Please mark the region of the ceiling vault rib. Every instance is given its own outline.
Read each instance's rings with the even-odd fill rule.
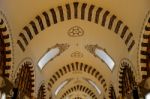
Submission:
[[[90,5],[90,7],[88,8],[86,3],[73,2],[73,8],[72,7],[71,8],[72,3],[70,4],[66,4],[65,7],[61,6],[56,7],[55,9],[53,8],[47,11],[45,11],[41,14],[36,16],[34,20],[30,21],[30,24],[26,26],[31,26],[35,32],[31,34],[36,34],[36,35],[41,31],[43,31],[46,27],[45,28],[43,24],[46,23],[47,25],[47,27],[49,27],[53,24],[67,20],[76,19],[80,19],[79,17],[81,14],[81,20],[90,21],[91,23],[93,19],[95,24],[101,24],[102,27],[106,27],[105,28],[115,32],[115,33],[119,35],[122,40],[124,40],[125,45],[127,46],[127,50],[130,51],[134,47],[135,43],[132,32],[130,32],[130,31],[127,25],[126,25],[113,14],[109,13],[111,12],[100,7],[95,7],[95,5]],[[21,44],[22,42],[17,43],[22,50],[23,51],[25,51],[25,47],[28,45],[29,41],[25,39],[28,38],[22,33],[19,34],[21,38],[25,43],[26,45]],[[32,30],[27,30],[27,33],[31,41],[34,36],[32,37],[30,32],[28,32]],[[96,9],[96,13],[93,13],[94,9]],[[124,39],[125,35],[128,35],[127,38]],[[59,17],[56,13],[57,10],[59,14]],[[112,23],[117,22],[117,25],[116,25]],[[79,4],[81,4],[81,6],[79,9]],[[121,27],[124,27],[122,31],[121,28]],[[85,11],[88,11],[88,13],[85,13]],[[84,17],[88,16],[87,19]],[[73,13],[74,16],[71,16],[72,14]],[[68,16],[63,16],[66,15]],[[107,22],[108,24],[105,23]],[[75,10],[71,10],[73,9]],[[71,11],[75,11],[73,12]],[[101,13],[102,12],[104,13]],[[122,33],[119,33],[120,32]]]
[[[144,30],[142,34],[142,41],[140,43],[140,47],[142,48],[139,48],[139,52],[140,56],[139,59],[140,57],[140,62],[139,62],[141,67],[142,77],[142,79],[147,79],[145,78],[150,77],[150,65],[149,67],[150,61],[150,56],[149,58],[150,52],[150,45],[149,47],[150,43],[150,14],[148,11],[148,16],[146,17],[146,21],[144,26]]]
[[[97,95],[95,94],[94,93],[91,89],[83,85],[78,84],[76,85],[75,85],[70,88],[69,88],[64,92],[62,93],[64,94],[62,94],[60,99],[64,99],[65,97],[70,96],[68,95],[74,92],[80,91],[85,93],[91,97],[93,99],[98,99]]]
[[[12,53],[13,55],[12,50],[12,44],[9,28],[7,25],[5,18],[1,17],[2,16],[0,15],[1,18],[0,19],[1,20],[0,23],[0,69],[2,69],[2,75],[7,78],[9,79],[11,76],[10,76],[12,68],[12,60],[13,62]]]
[[[50,77],[50,79],[48,83],[48,88],[51,93],[52,89],[52,88],[56,81],[60,80],[58,79],[65,75],[66,74],[68,74],[70,72],[79,71],[84,72],[96,78],[98,81],[99,82],[101,83],[104,90],[105,91],[107,91],[107,86],[105,78],[100,74],[100,72],[93,67],[79,62],[74,62],[76,63],[67,64],[69,65],[64,66],[57,71],[51,76],[53,77]],[[79,67],[77,65],[81,66],[80,67],[80,69],[76,68]],[[59,78],[55,78],[55,77],[59,77]]]

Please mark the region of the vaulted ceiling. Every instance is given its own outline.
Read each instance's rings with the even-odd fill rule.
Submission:
[[[44,94],[43,97],[54,99],[98,99],[111,97],[110,90],[114,90],[116,97],[120,96],[122,92],[121,85],[123,83],[121,78],[125,67],[127,66],[131,71],[136,83],[139,83],[150,74],[147,69],[141,69],[149,67],[145,64],[149,63],[149,59],[145,53],[148,52],[149,47],[150,29],[150,0],[122,0],[124,1],[115,0],[111,1],[107,0],[103,1],[95,0],[52,0],[38,1],[24,0],[20,1],[16,0],[11,1],[7,0],[0,0],[0,24],[3,35],[5,39],[6,49],[7,53],[6,57],[7,61],[6,64],[11,67],[6,70],[6,75],[11,82],[15,83],[16,79],[20,73],[23,67],[27,72],[31,72],[30,74],[31,78],[27,78],[32,82],[32,96],[37,98],[40,88]],[[55,53],[54,57],[45,64],[41,69],[38,64],[41,58],[47,53],[57,47],[59,51],[50,52],[51,54]],[[110,68],[105,59],[96,54],[96,49],[97,49],[107,55],[114,62],[113,69]],[[26,69],[27,65],[29,65],[29,69]]]

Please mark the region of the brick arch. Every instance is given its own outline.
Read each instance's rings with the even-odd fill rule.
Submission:
[[[120,70],[119,73],[119,91],[120,95],[124,96],[123,97],[127,95],[129,91],[133,90],[133,89],[136,85],[136,83],[134,73],[132,68],[128,62],[124,62],[124,60],[121,64]]]
[[[27,61],[23,63],[22,64],[19,68],[16,74],[17,74],[16,78],[14,82],[16,89],[17,87],[20,94],[19,93],[18,97],[24,97],[25,95],[29,97],[30,98],[35,97],[33,96],[35,84],[34,82],[35,82],[34,74],[34,70],[31,62]]]
[[[146,78],[150,77],[150,11],[149,11],[146,17],[142,33],[141,38],[141,40],[139,46],[140,50],[139,48],[139,56],[140,62],[139,63],[142,76],[142,79],[146,79]]]
[[[6,21],[5,18],[0,18],[0,41],[1,45],[0,45],[1,63],[0,61],[1,65],[0,68],[4,69],[3,70],[3,73],[4,77],[9,78],[10,78],[11,71],[12,65],[12,47],[10,34],[9,30],[5,21]],[[1,11],[0,16],[4,17],[3,16],[2,13]]]
[[[56,81],[59,81],[57,80],[68,73],[70,73],[76,71],[80,71],[88,74],[96,78],[94,79],[97,79],[98,83],[99,81],[102,86],[105,92],[106,90],[107,92],[107,86],[105,78],[103,77],[101,73],[97,70],[95,70],[97,69],[93,67],[83,63],[77,62],[69,64],[68,64],[65,66],[64,66],[54,73],[50,78],[48,84],[48,88],[51,93],[52,88]]]
[[[124,24],[122,20],[118,19],[116,15],[110,13],[110,11],[106,10],[101,7],[96,7],[95,5],[84,3],[76,2],[72,2],[74,3],[67,4],[63,6],[57,6],[56,8],[52,8],[47,11],[42,12],[41,14],[36,16],[35,19],[30,21],[28,25],[25,26],[19,34],[19,40],[18,38],[17,43],[23,52],[25,50],[29,43],[34,37],[34,35],[37,35],[46,28],[63,21],[74,19],[78,19],[87,21],[92,22],[112,31],[122,39],[127,47],[127,50],[130,51],[133,47],[135,43],[135,41],[133,38],[133,33],[130,31],[128,26]],[[89,13],[86,13],[87,12]]]
[[[99,99],[97,97],[91,89],[86,87],[87,86],[82,85],[78,85],[80,84],[76,85],[70,88],[66,91],[64,92],[60,99],[64,99],[65,97],[73,92],[80,91],[85,93],[93,99]]]
[[[46,95],[46,88],[44,84],[42,84],[39,89],[38,92],[38,94],[37,99],[45,99]]]

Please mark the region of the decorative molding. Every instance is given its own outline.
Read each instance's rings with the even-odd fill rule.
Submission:
[[[86,44],[85,49],[95,56],[96,57],[98,56],[95,54],[95,50],[96,48],[100,48],[101,49],[98,45],[87,45]]]
[[[44,84],[42,84],[39,89],[38,92],[37,99],[45,99],[46,95],[46,89]]]
[[[7,27],[9,32],[12,32],[9,24],[6,16],[4,12],[0,10],[0,16],[1,14],[0,19],[1,19],[5,20],[5,24]]]
[[[133,70],[133,66],[130,60],[125,58],[123,59],[122,59],[120,63],[119,78],[119,92],[123,97],[127,95],[129,91],[130,92],[136,85],[135,76],[134,72],[136,71]]]
[[[66,43],[64,44],[57,44],[52,47],[48,49],[48,51],[54,48],[59,48],[59,54],[51,59],[50,61],[51,61],[55,58],[59,56],[66,50],[70,47],[70,45]],[[44,53],[44,55],[45,55],[45,54]]]
[[[99,59],[104,63],[106,64],[106,66],[111,70],[109,71],[113,71],[115,67],[115,62],[111,56],[111,54],[110,56],[108,52],[107,54],[107,51],[103,48],[99,47],[101,46],[95,45],[87,45],[86,44],[85,49],[90,52],[93,56]]]
[[[68,36],[73,37],[80,37],[84,35],[84,31],[81,27],[77,26],[75,26],[71,27],[68,31]]]
[[[26,63],[32,67],[34,67],[33,60],[29,57],[24,58],[18,65],[17,68],[14,73],[13,76],[13,83],[17,77],[17,73],[18,74],[20,69],[21,69],[24,64],[25,63]]]
[[[3,54],[4,58],[3,56],[4,64],[4,68],[5,68],[4,72],[4,76],[10,80],[12,72],[13,64],[12,60],[13,62],[12,55],[13,57],[12,52],[12,41],[11,37],[10,30],[6,17],[2,11],[0,11],[0,33],[1,39],[0,37],[1,41],[2,43],[3,41],[3,51],[0,53]]]
[[[80,51],[76,51],[72,53],[71,56],[73,58],[82,58],[83,57],[83,53],[80,52]]]
[[[57,57],[61,55],[64,51],[68,49],[70,45],[66,43],[64,44],[57,44],[53,46],[52,47],[47,49],[39,59],[38,62],[38,64],[37,64],[40,70],[42,70],[46,65],[47,64],[52,61]],[[46,62],[45,60],[46,58]]]
[[[61,67],[63,68],[57,69],[59,70],[55,72],[50,78],[48,82],[48,90],[51,92],[54,85],[56,81],[57,81],[63,76],[67,74],[75,71],[79,71],[89,74],[89,76],[91,76],[95,77],[96,80],[100,83],[101,83],[102,86],[104,91],[106,92],[107,90],[107,84],[105,79],[101,73],[99,72],[101,71],[96,70],[93,66],[89,66],[89,65],[78,62],[74,62],[76,63],[66,64],[68,65]]]
[[[95,93],[89,88],[83,85],[78,84],[73,86],[72,87],[67,89],[64,93],[64,95],[63,93],[60,99],[66,99],[64,98],[68,96],[75,91],[83,92],[89,96],[90,97],[92,98],[90,99],[97,99],[99,98],[95,95],[97,94],[93,94]],[[78,97],[77,99],[79,99]],[[76,99],[76,98],[75,97],[75,99]]]
[[[112,99],[117,99],[115,90],[112,84],[109,89],[109,98]]]
[[[57,46],[60,50],[60,54],[69,48],[70,46],[70,45],[66,43],[64,44],[57,44],[53,47],[51,48],[56,48]]]
[[[142,78],[141,81],[149,77],[150,77],[150,56],[149,58],[150,54],[150,12],[149,10],[144,20],[144,25],[143,23],[142,31],[140,37],[139,45],[138,60],[138,69],[140,69],[141,77]]]
[[[20,84],[26,83],[30,85],[30,88],[26,89],[27,90],[31,92],[31,93],[29,97],[33,97],[34,96],[35,88],[35,73],[33,61],[31,58],[27,57],[28,58],[25,58],[20,62],[18,67],[14,73],[13,78],[13,82],[15,85],[16,86],[20,86],[20,87],[23,85],[19,85],[18,82],[20,82]],[[25,78],[24,80],[23,77],[27,77],[25,81]],[[27,78],[29,79],[27,80],[31,79],[29,80],[31,81],[27,81],[26,82]],[[24,86],[25,88],[27,87],[25,86]],[[23,75],[25,76],[22,76]]]
[[[133,66],[132,62],[128,59],[127,58],[123,58],[120,62],[121,67],[127,66],[132,67],[133,67]]]
[[[35,34],[35,36],[41,33],[38,32],[40,32],[51,26],[60,22],[61,22],[73,19],[78,19],[87,21],[92,22],[99,25],[100,26],[104,27],[109,30],[114,32],[119,37],[123,40],[125,45],[127,46],[127,50],[130,52],[134,46],[135,44],[134,36],[127,25],[126,25],[119,19],[113,14],[111,12],[100,7],[96,7],[95,5],[84,3],[78,2],[74,2],[61,6],[59,6],[55,8],[50,8],[52,9],[43,12],[39,15],[38,15],[25,26],[19,34],[19,38],[17,41],[18,46],[20,47],[23,52],[24,52],[29,43],[34,37]],[[56,11],[58,11],[58,14],[56,14]],[[81,27],[79,30],[83,30]],[[82,31],[80,35],[83,35]],[[27,40],[27,38],[30,38],[30,40]],[[76,33],[74,34],[78,34],[78,32]],[[33,31],[30,30],[34,29],[33,30]],[[72,30],[71,28],[70,32]],[[86,6],[88,5],[89,7]],[[75,7],[70,7],[73,6]],[[77,35],[73,35],[75,36]],[[89,13],[86,13],[87,12]],[[107,23],[109,24],[106,24]],[[114,24],[115,23],[117,24]]]

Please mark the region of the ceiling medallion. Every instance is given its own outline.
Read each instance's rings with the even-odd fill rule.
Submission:
[[[79,52],[80,51],[76,51],[72,53],[71,56],[73,58],[82,58],[83,57],[83,53]]]
[[[68,31],[68,35],[71,37],[80,37],[84,35],[84,31],[81,27],[77,26],[75,26],[71,27]]]

